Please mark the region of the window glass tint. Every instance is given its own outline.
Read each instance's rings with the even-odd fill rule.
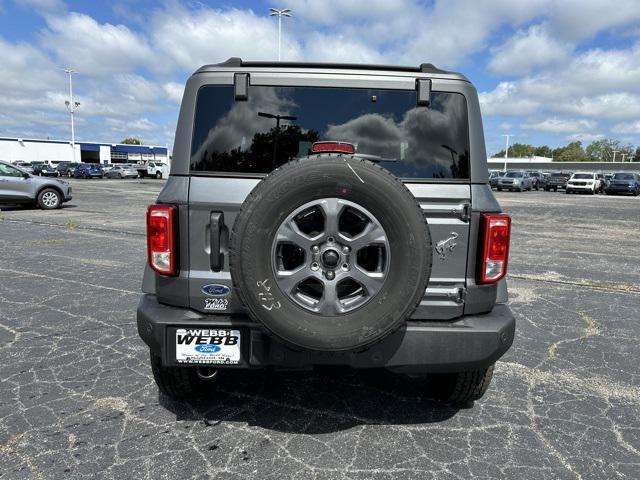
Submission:
[[[22,176],[22,172],[16,168],[2,163],[0,163],[0,176],[20,177]]]
[[[576,174],[572,177],[575,179],[594,179],[593,174],[588,174],[584,173],[586,174]]]
[[[634,180],[635,178],[636,177],[632,174],[628,173],[615,173],[613,177],[614,179],[623,180]]]
[[[313,142],[333,140],[355,144],[357,154],[378,162],[397,176],[408,178],[446,178],[465,179],[469,177],[469,152],[466,102],[462,94],[438,92],[432,93],[432,103],[429,108],[416,106],[416,95],[414,91],[296,87],[250,87],[248,101],[235,102],[232,86],[207,86],[200,90],[197,101],[191,155],[191,171],[204,171],[255,174],[264,174],[294,158],[307,155]]]

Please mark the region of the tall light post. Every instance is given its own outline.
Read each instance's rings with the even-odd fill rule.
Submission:
[[[612,160],[612,162],[615,162],[616,154],[619,150],[612,150],[613,155]]]
[[[73,68],[63,69],[69,76],[69,100],[65,101],[65,104],[70,114],[71,124],[71,132],[72,142],[71,140],[72,149],[73,161],[76,162],[75,147],[75,139],[74,116],[76,111],[80,106],[80,102],[76,102],[73,98],[72,79],[73,74],[78,73]]]
[[[268,14],[271,16],[278,16],[278,61],[281,61],[281,25],[282,17],[291,17],[291,9],[281,9],[281,10],[273,8],[269,8],[270,13]]]
[[[509,141],[510,137],[514,136],[514,134],[503,134],[502,137],[503,135],[506,139],[506,145],[504,159],[505,159],[504,164],[504,170],[506,173],[507,168],[507,164],[509,145]]]

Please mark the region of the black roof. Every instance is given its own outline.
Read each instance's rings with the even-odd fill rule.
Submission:
[[[372,70],[385,71],[396,71],[439,74],[454,74],[454,72],[446,71],[438,68],[430,63],[423,63],[416,67],[407,66],[369,64],[332,63],[314,62],[288,62],[266,61],[244,61],[238,57],[232,57],[223,63],[205,65],[196,71],[196,73],[208,70],[215,67],[230,68],[307,68],[330,69]]]

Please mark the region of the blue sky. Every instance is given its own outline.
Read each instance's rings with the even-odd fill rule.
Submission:
[[[423,1],[415,0],[305,0],[197,2],[126,0],[103,2],[48,0],[0,0],[0,136],[68,138],[70,134],[64,102],[67,98],[67,79],[61,67],[70,65],[80,72],[74,78],[74,91],[81,106],[77,116],[77,139],[116,142],[128,135],[140,136],[146,142],[171,147],[183,84],[190,73],[203,64],[219,62],[233,55],[258,61],[277,58],[277,21],[267,16],[268,7],[291,8],[294,16],[283,25],[283,60],[415,64],[428,62],[464,73],[475,83],[481,98],[488,154],[503,148],[503,133],[516,134],[512,141],[557,146],[578,139],[585,143],[605,137],[640,146],[640,1],[548,0]]]

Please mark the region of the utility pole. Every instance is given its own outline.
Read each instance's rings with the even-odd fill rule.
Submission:
[[[78,72],[71,68],[63,69],[69,76],[69,100],[65,101],[65,104],[70,114],[71,128],[71,141],[73,161],[76,161],[75,143],[75,139],[74,116],[76,111],[80,106],[80,102],[76,102],[73,98],[72,79],[73,74]]]
[[[621,154],[622,158],[622,162],[625,162],[626,155],[627,157],[628,155],[627,153],[623,153]]]
[[[278,61],[281,61],[281,27],[282,17],[291,17],[291,9],[281,9],[281,10],[273,8],[269,8],[270,13],[268,14],[271,16],[278,16]]]
[[[514,134],[503,134],[502,137],[503,135],[506,139],[505,155],[504,158],[505,159],[504,164],[504,170],[506,173],[507,169],[507,164],[509,145],[509,141],[510,137],[514,136]]]
[[[618,150],[612,150],[613,155],[612,162],[615,162],[616,152],[617,154]]]

